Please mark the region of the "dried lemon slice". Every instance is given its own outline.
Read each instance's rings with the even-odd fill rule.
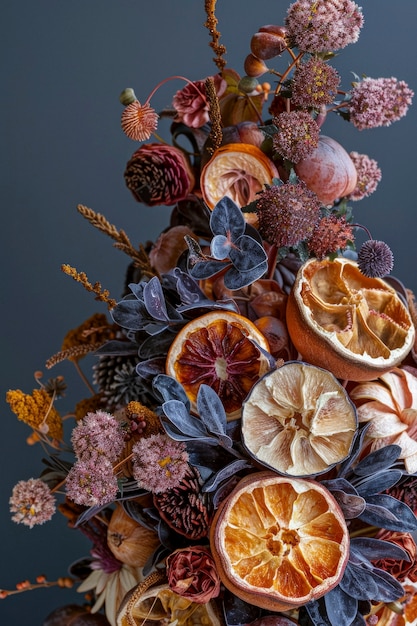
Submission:
[[[166,362],[166,373],[176,379],[183,387],[194,407],[200,385],[204,383],[214,389],[222,402],[229,420],[240,417],[241,406],[251,388],[270,367],[269,358],[261,350],[269,351],[268,340],[249,319],[236,313],[224,310],[210,312],[193,320],[183,327],[176,337],[169,350]]]
[[[349,533],[342,513],[334,498],[324,486],[315,481],[280,476],[273,472],[268,471],[252,474],[242,479],[227,499],[223,501],[216,513],[211,528],[210,541],[211,551],[216,563],[217,570],[225,586],[233,593],[245,601],[268,610],[281,611],[303,605],[311,600],[319,598],[336,586],[342,577],[349,555]]]
[[[344,388],[329,371],[298,361],[284,363],[280,368],[265,375],[253,388],[243,406],[242,415],[242,438],[247,451],[260,462],[279,472],[293,476],[303,476],[319,474],[329,470],[334,465],[344,460],[350,453],[357,427],[357,419],[355,407]]]
[[[381,279],[363,276],[355,262],[342,258],[338,258],[332,261],[328,259],[321,260],[311,259],[300,268],[288,299],[286,319],[291,340],[305,361],[330,370],[338,378],[355,381],[370,380],[400,364],[410,351],[414,341],[415,331],[409,312],[394,289]]]

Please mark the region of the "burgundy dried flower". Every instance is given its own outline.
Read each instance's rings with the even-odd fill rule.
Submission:
[[[133,459],[133,475],[140,487],[154,493],[160,493],[178,486],[188,470],[188,455],[185,444],[182,442],[173,440],[163,432],[142,438],[132,447]]]
[[[77,504],[87,506],[104,505],[114,500],[118,491],[118,486],[116,477],[113,472],[113,466],[105,457],[101,457],[100,462],[95,462],[91,461],[87,462],[79,461],[73,465],[67,477],[66,484],[66,490],[68,498],[72,500]]]
[[[149,206],[164,205],[172,205],[186,198],[193,188],[195,180],[190,164],[184,152],[174,146],[152,143],[142,145],[132,156],[127,165],[124,175],[126,184],[137,201]]]
[[[314,53],[339,50],[357,41],[364,21],[361,9],[356,3],[350,0],[298,0],[288,8],[286,23],[289,36],[300,50]]]
[[[182,122],[186,125],[192,128],[199,128],[209,121],[209,103],[206,96],[205,80],[200,80],[193,83],[189,83],[181,90],[177,91],[173,99],[173,106],[176,111],[176,121]],[[219,97],[225,92],[227,85],[226,81],[217,73],[213,78],[217,97]]]
[[[393,122],[398,120],[406,114],[414,96],[413,92],[404,81],[400,81],[393,77],[389,78],[381,78],[375,79],[367,77],[355,84],[350,93],[351,97],[347,105],[350,113],[350,120],[356,128],[360,130],[384,126],[388,126]]]
[[[219,595],[220,591],[220,580],[213,557],[209,551],[203,547],[199,546],[185,548],[176,550],[168,556],[166,563],[167,569],[168,584],[172,591],[177,594],[194,602],[202,604],[208,602]]]
[[[115,462],[122,452],[124,445],[124,434],[121,426],[114,416],[104,411],[100,410],[88,413],[78,425],[73,430],[71,439],[75,453],[79,460],[96,462],[100,457],[104,456],[111,462]]]
[[[312,236],[307,242],[308,250],[319,259],[322,259],[328,255],[338,252],[340,250],[344,250],[348,242],[354,240],[353,227],[347,223],[344,216],[338,217],[334,215],[330,215],[321,218],[314,228]]]
[[[364,275],[371,278],[375,277],[380,278],[390,273],[393,267],[393,255],[391,250],[385,242],[371,239],[364,242],[359,251],[357,260],[359,268]]]
[[[256,210],[259,221],[259,231],[262,237],[269,243],[278,247],[287,246],[294,246],[302,241],[310,238],[320,214],[320,202],[316,194],[308,189],[304,181],[294,184],[289,182],[282,185],[269,187],[259,194],[259,198],[256,202]]]
[[[318,126],[309,113],[302,111],[293,111],[288,113],[284,112],[274,119],[274,123],[278,129],[278,133],[274,134],[273,139],[273,148],[284,158],[297,164],[301,159],[308,157],[318,145],[320,131]]]
[[[356,152],[351,152],[349,156],[352,160],[355,166],[357,173],[357,185],[353,192],[349,195],[349,199],[353,201],[358,201],[370,195],[375,191],[382,176],[382,173],[376,161],[364,154],[360,154]]]
[[[131,139],[137,141],[144,141],[150,138],[153,132],[157,129],[159,116],[151,106],[147,102],[143,105],[136,99],[124,108],[121,118],[121,124],[123,132]]]
[[[336,95],[340,82],[340,77],[335,69],[320,58],[311,57],[308,61],[299,65],[295,71],[292,84],[292,103],[296,106],[319,109],[322,105],[326,105],[332,103]]]
[[[21,523],[31,528],[36,525],[40,525],[50,520],[55,512],[56,508],[55,503],[55,499],[46,483],[39,479],[30,478],[28,481],[19,481],[14,487],[9,501],[11,513],[14,513],[12,520],[17,523]]]
[[[411,534],[406,532],[397,532],[381,529],[376,536],[377,539],[388,541],[400,547],[408,554],[409,560],[397,560],[381,557],[381,559],[373,562],[376,567],[388,572],[400,582],[404,582],[407,578],[413,582],[417,582],[417,546]]]

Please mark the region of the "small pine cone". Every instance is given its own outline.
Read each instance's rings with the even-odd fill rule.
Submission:
[[[153,499],[155,507],[157,508],[161,517],[175,532],[186,537],[191,540],[198,540],[208,535],[210,519],[207,504],[207,498],[201,491],[200,475],[197,469],[190,465],[187,473],[178,487],[158,494],[154,494]]]
[[[139,359],[135,356],[114,356],[102,355],[93,367],[93,382],[98,388],[103,397],[103,402],[107,411],[112,412],[117,409],[128,404],[132,400],[145,400],[148,394],[148,390],[145,386],[144,382],[136,373],[136,365]]]
[[[283,291],[287,294],[290,292],[295,280],[298,270],[302,266],[302,262],[294,253],[289,253],[286,257],[281,260],[277,265],[275,275],[274,277]]]

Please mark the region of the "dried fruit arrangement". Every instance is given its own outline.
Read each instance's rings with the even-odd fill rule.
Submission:
[[[149,206],[172,205],[171,221],[155,243],[134,248],[127,235],[94,211],[80,204],[79,212],[130,257],[122,299],[117,303],[105,289],[68,265],[62,269],[108,306],[109,315],[97,313],[66,335],[61,350],[46,363],[51,369],[67,358],[80,370],[83,356],[94,354],[96,359],[88,386],[90,395],[76,403],[69,455],[63,440],[62,418],[56,407],[66,385],[58,374],[29,394],[13,389],[6,395],[12,411],[32,428],[31,440],[51,449],[40,477],[18,482],[9,501],[14,521],[31,526],[48,521],[55,512],[58,490],[66,495],[58,508],[92,543],[91,555],[76,562],[60,584],[87,594],[84,605],[64,607],[48,615],[43,625],[89,623],[131,626],[158,624],[230,626],[406,626],[417,620],[417,477],[417,406],[416,309],[412,292],[390,276],[393,260],[388,244],[370,238],[357,251],[354,234],[362,227],[354,222],[351,205],[374,191],[382,174],[374,160],[345,148],[322,132],[328,114],[337,115],[360,130],[388,125],[404,116],[414,94],[405,82],[392,78],[355,78],[348,92],[340,91],[341,78],[331,63],[335,54],[358,38],[363,22],[362,10],[351,0],[297,0],[289,6],[282,24],[261,26],[250,41],[243,76],[226,66],[213,0],[204,2],[216,69],[216,75],[186,84],[173,95],[172,107],[157,113],[150,103],[153,94],[142,104],[130,88],[121,93],[123,131],[139,145],[127,163],[124,179],[135,200]],[[171,143],[151,139],[162,116],[171,120]],[[54,583],[42,580],[0,595]],[[191,149],[180,147],[186,137]]]

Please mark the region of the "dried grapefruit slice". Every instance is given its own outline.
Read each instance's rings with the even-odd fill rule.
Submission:
[[[410,351],[414,342],[415,330],[409,313],[396,291],[382,279],[363,276],[355,262],[342,258],[332,260],[311,259],[301,266],[288,299],[286,319],[291,340],[305,361],[330,370],[338,378],[355,381],[371,380],[401,363]]]
[[[275,611],[288,610],[320,597],[336,586],[342,577],[349,555],[349,534],[342,512],[330,492],[318,482],[306,479],[297,479],[280,476],[273,472],[266,471],[252,474],[242,479],[228,497],[221,504],[214,517],[211,529],[210,540],[211,551],[216,562],[217,570],[225,586],[239,598],[265,609]]]
[[[252,456],[263,464],[281,473],[296,476],[316,475],[327,471],[336,464],[341,462],[350,454],[357,426],[356,410],[345,389],[329,371],[298,361],[292,361],[267,374],[255,384],[243,406],[242,413],[242,437],[245,447]]]
[[[166,373],[176,379],[183,387],[194,407],[200,385],[207,384],[215,390],[223,404],[229,420],[239,418],[242,404],[253,385],[267,372],[270,366],[269,358],[261,350],[269,351],[268,341],[252,322],[245,317],[231,311],[212,311],[191,321],[183,327],[174,340],[168,352],[166,363]]]
[[[200,178],[200,185],[203,198],[210,210],[225,196],[229,197],[240,207],[246,206],[256,198],[256,194],[263,189],[265,185],[272,183],[273,178],[279,178],[279,174],[273,162],[256,145],[241,143],[230,143],[218,148],[203,169]]]

